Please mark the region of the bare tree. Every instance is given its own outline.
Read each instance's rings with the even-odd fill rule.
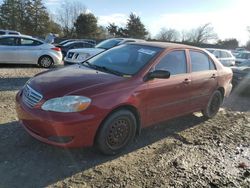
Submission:
[[[74,23],[79,15],[83,13],[86,13],[87,10],[85,6],[82,2],[83,1],[78,1],[64,0],[61,4],[61,6],[58,11],[60,13],[58,19],[63,29],[65,35],[67,36],[71,36],[73,35],[74,27]]]
[[[173,29],[171,29],[161,28],[161,30],[157,36],[157,39],[163,41],[178,41],[179,39],[179,32],[177,30]]]
[[[209,41],[218,39],[218,37],[216,33],[214,32],[214,28],[212,27],[210,23],[209,23],[202,25],[197,28],[192,30],[191,33],[191,41],[198,44],[203,43],[209,42]]]

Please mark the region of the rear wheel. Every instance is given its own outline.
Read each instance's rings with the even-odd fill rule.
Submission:
[[[202,110],[203,115],[207,118],[211,118],[215,116],[219,110],[220,107],[222,103],[222,96],[221,92],[217,90],[218,91],[216,91],[212,94],[206,107],[204,110]]]
[[[114,155],[120,152],[134,139],[136,132],[136,119],[133,113],[127,110],[119,110],[119,111],[112,113],[104,122],[101,126],[96,138],[96,142],[95,143],[98,150],[102,153],[108,155]]]
[[[38,64],[42,67],[44,68],[48,68],[52,66],[54,62],[53,63],[53,59],[49,56],[43,56],[39,58]]]

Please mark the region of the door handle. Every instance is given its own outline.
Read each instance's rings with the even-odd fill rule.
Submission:
[[[191,80],[187,78],[183,81],[184,84],[188,84],[191,83]]]
[[[214,74],[210,77],[213,79],[217,78],[216,77],[216,75]]]

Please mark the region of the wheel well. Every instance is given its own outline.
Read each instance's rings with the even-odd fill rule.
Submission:
[[[136,130],[136,134],[140,134],[141,130],[141,122],[140,115],[138,111],[134,106],[130,105],[122,105],[124,106],[120,106],[114,109],[104,118],[100,124],[100,125],[96,133],[94,141],[94,143],[99,132],[100,128],[104,121],[106,121],[107,118],[113,113],[120,110],[124,109],[128,110],[133,113],[136,119],[136,126],[137,124]]]

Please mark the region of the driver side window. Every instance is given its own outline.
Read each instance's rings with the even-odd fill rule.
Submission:
[[[165,70],[170,72],[170,75],[174,75],[187,73],[187,64],[185,52],[184,50],[177,50],[179,51],[174,51],[169,53],[163,57],[157,65],[156,64],[155,70]]]

